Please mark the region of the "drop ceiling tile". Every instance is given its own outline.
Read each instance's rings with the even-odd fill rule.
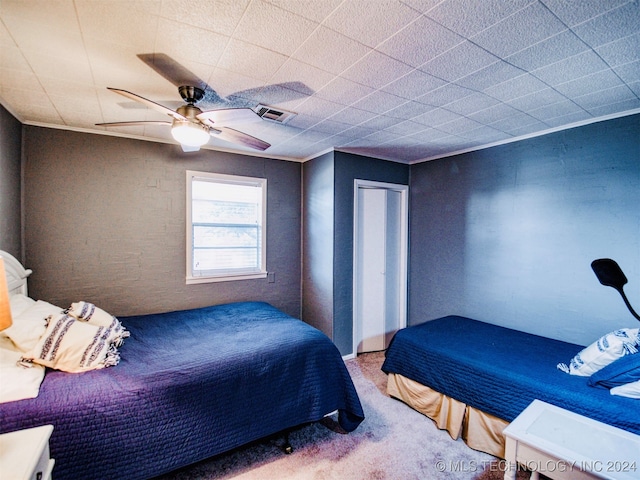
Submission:
[[[342,0],[324,0],[320,1],[314,0],[265,0],[269,3],[296,14],[319,23],[321,22],[337,8],[342,2]]]
[[[571,81],[556,85],[555,89],[569,98],[573,98],[592,93],[595,91],[611,88],[624,84],[617,75],[611,70],[605,70],[603,71],[581,77]]]
[[[530,46],[504,59],[513,65],[528,71],[534,70],[585,51],[590,48],[572,32],[565,30],[558,34]]]
[[[505,133],[509,133],[514,137],[518,137],[528,135],[546,130],[549,126],[546,124],[535,119],[535,122],[521,125],[517,124],[510,128],[504,128]]]
[[[138,49],[138,53],[150,53],[154,52],[155,43],[159,35],[158,26],[159,19],[158,15],[161,7],[161,1],[133,2],[120,2],[81,0],[75,3],[79,21],[82,26],[82,35],[86,37],[93,37],[111,43],[122,43]]]
[[[464,116],[468,116],[473,113],[486,109],[500,102],[496,99],[479,92],[475,92],[475,93],[457,101],[447,104],[444,108]]]
[[[416,98],[418,102],[433,106],[442,106],[475,93],[473,90],[453,84],[448,84]]]
[[[38,25],[40,29],[53,28],[60,31],[75,32],[79,32],[78,25],[74,3],[62,1],[34,0],[27,1],[23,0],[3,0],[0,4],[0,13],[4,23],[11,27],[24,21],[30,23]],[[55,25],[52,25],[51,18],[56,18]]]
[[[622,85],[608,89],[599,90],[580,96],[573,98],[573,101],[589,112],[593,112],[596,108],[608,105],[637,100],[636,94],[626,85]]]
[[[417,140],[425,142],[432,142],[437,141],[441,139],[451,137],[451,134],[434,128],[427,128],[417,133],[410,136]]]
[[[36,122],[41,123],[61,124],[62,119],[47,95],[43,92],[34,92],[25,90],[18,88],[6,88],[2,87],[1,93],[3,98],[19,100],[11,105],[16,107],[11,109],[19,116],[21,122],[28,123]],[[20,99],[27,97],[34,101],[28,102],[21,102]]]
[[[394,81],[399,76],[405,75],[413,70],[411,67],[376,51],[372,51],[355,63],[341,74],[344,77],[354,81],[374,88],[379,89]]]
[[[330,120],[334,121],[341,122],[349,126],[354,125],[358,125],[370,120],[376,116],[376,114],[371,112],[366,111],[361,109],[350,107],[346,107],[330,117],[329,116]]]
[[[445,123],[453,121],[459,119],[460,115],[442,108],[437,108],[418,116],[414,117],[412,121],[422,123],[427,126],[436,127]]]
[[[15,91],[18,90],[25,92],[35,92],[44,94],[45,92],[38,78],[29,70],[6,68],[0,68],[0,89],[11,89]],[[12,103],[20,101],[20,98],[10,99],[5,97],[5,100],[12,100]]]
[[[565,23],[570,27],[580,24],[629,2],[629,0],[582,0],[574,2],[568,2],[565,0],[541,0],[543,4]]]
[[[421,96],[429,92],[446,85],[446,82],[433,76],[418,70],[413,70],[407,74],[388,84],[382,88],[384,91],[403,98],[407,100],[411,100]]]
[[[434,109],[436,107],[429,106],[422,103],[412,101],[408,101],[397,107],[384,113],[386,115],[395,118],[404,120],[408,120]]]
[[[228,36],[232,35],[245,12],[251,0],[216,1],[206,0],[172,0],[162,2],[161,11],[161,16],[168,19],[181,23],[201,28],[213,32]]]
[[[500,57],[505,57],[527,48],[531,45],[544,40],[566,30],[565,26],[543,6],[537,2],[530,5],[471,38],[473,42]],[[503,41],[506,37],[510,41]]]
[[[377,47],[379,51],[406,64],[417,67],[463,42],[463,38],[432,20],[426,17],[420,17]]]
[[[402,136],[413,135],[423,131],[427,128],[424,124],[417,123],[410,120],[403,120],[387,128],[386,131],[392,132]]]
[[[336,75],[290,57],[269,80],[270,83],[281,83],[293,81],[299,82],[308,88],[303,91],[319,91],[326,85],[336,77]]]
[[[385,115],[379,115],[369,120],[359,125],[360,127],[369,128],[376,130],[383,130],[396,123],[397,123],[397,118],[390,117]]]
[[[614,67],[620,65],[635,61],[640,60],[640,32],[599,47],[595,49],[596,51],[609,65]]]
[[[422,13],[426,13],[443,1],[441,0],[402,0],[404,4],[408,5],[418,11]]]
[[[228,44],[218,63],[219,67],[242,75],[248,77],[266,81],[273,76],[286,60],[287,56],[238,40],[232,39]]]
[[[455,84],[477,91],[482,91],[494,85],[499,84],[515,77],[521,76],[524,72],[520,69],[509,64],[503,61],[499,61],[488,66],[476,72],[456,80]]]
[[[617,66],[613,69],[623,82],[630,83],[635,82],[640,80],[640,59],[632,62],[627,63]]]
[[[268,3],[261,1],[250,2],[246,11],[234,32],[234,38],[289,56],[294,52],[298,45],[302,43],[318,25],[317,23]]]
[[[545,122],[549,127],[553,128],[574,123],[592,119],[593,117],[590,113],[585,111],[581,110],[556,117],[545,120]]]
[[[119,43],[104,42],[94,38],[89,38],[84,41],[95,84],[104,88],[108,86],[132,91],[141,85],[157,80],[158,75],[135,55],[139,52]]]
[[[468,132],[476,129],[481,127],[482,125],[475,121],[469,118],[463,117],[459,117],[449,122],[437,124],[437,128],[440,130],[451,134],[464,137]]]
[[[455,32],[466,37],[470,37],[486,29],[532,4],[536,0],[514,0],[507,2],[500,0],[484,0],[480,2],[471,2],[464,0],[445,0],[430,10],[425,14]]]
[[[592,108],[589,112],[595,117],[596,117],[614,114],[621,112],[635,110],[640,109],[640,101],[637,97],[629,100],[600,106]]]
[[[532,75],[527,73],[510,79],[496,85],[489,87],[483,91],[484,93],[502,101],[506,101],[545,89],[547,85]]]
[[[512,138],[512,135],[496,129],[490,126],[482,125],[475,129],[463,130],[459,135],[468,139],[477,141],[479,145],[484,145]]]
[[[357,108],[378,114],[380,114],[391,111],[401,105],[405,104],[406,100],[402,98],[384,91],[377,90],[353,103],[353,106]]]
[[[546,89],[536,92],[524,95],[508,101],[507,104],[519,110],[527,112],[530,110],[543,106],[554,104],[565,100],[567,98],[552,88],[546,88]]]
[[[159,25],[159,31],[163,32],[158,37],[153,52],[138,52],[142,53],[154,53],[161,52],[172,58],[180,58],[181,62],[188,61],[215,66],[220,60],[224,53],[226,48],[240,48],[238,42],[229,47],[229,37],[197,27],[189,27],[186,31],[182,25],[176,22],[160,18]]]
[[[550,119],[579,112],[584,111],[581,107],[574,102],[569,100],[565,100],[560,102],[544,106],[527,111],[529,115],[546,123]]]
[[[374,89],[341,77],[337,76],[315,93],[316,96],[342,105],[349,105],[366,96],[374,92]]]
[[[499,61],[499,58],[474,44],[468,41],[464,41],[453,48],[419,66],[419,70],[430,74],[441,79],[451,82],[473,73]]]
[[[313,32],[301,46],[294,53],[292,57],[302,62],[316,67],[322,70],[336,74],[340,74],[365,55],[372,50],[358,42],[325,27],[321,26]]]
[[[636,96],[640,98],[640,79],[639,81],[631,82],[626,85],[634,92]],[[2,83],[0,80],[0,84]]]
[[[297,111],[298,115],[303,115],[308,114],[316,117],[325,118],[333,116],[341,110],[345,108],[345,106],[314,96],[308,98],[299,105]]]
[[[523,133],[519,133],[523,128],[532,127],[536,129],[542,129],[546,128],[544,124],[537,119],[529,115],[522,112],[517,112],[494,122],[488,122],[490,126],[496,129],[512,135],[518,135]]]
[[[551,86],[561,84],[572,80],[577,77],[581,77],[608,69],[608,65],[594,52],[589,50],[539,69],[532,72],[533,75]]]
[[[241,97],[245,99],[253,98],[245,92],[258,92],[264,87],[265,83],[264,79],[259,79],[221,68],[215,68],[207,80],[207,85],[216,92],[219,97],[232,101],[236,97]]]
[[[326,18],[323,24],[329,28],[368,46],[373,48],[419,17],[419,13],[397,0],[376,0],[374,4],[369,0],[353,0],[343,3]]]
[[[640,7],[636,1],[625,4],[617,8],[576,26],[572,29],[580,38],[593,48],[615,41],[627,36],[637,34],[640,27]]]
[[[482,124],[491,124],[505,120],[509,123],[520,116],[525,115],[525,114],[504,103],[500,103],[475,112],[468,115],[468,117]],[[495,126],[493,127],[501,130],[501,128]]]

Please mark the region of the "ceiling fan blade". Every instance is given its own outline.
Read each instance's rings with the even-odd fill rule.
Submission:
[[[141,103],[148,107],[160,112],[171,116],[176,119],[181,120],[186,120],[187,118],[175,111],[162,105],[147,99],[131,92],[125,90],[108,87],[108,89],[126,97]]]
[[[113,126],[128,126],[151,125],[164,125],[171,126],[172,124],[171,122],[161,121],[129,121],[127,122],[118,122],[98,123],[94,125],[99,126],[104,126],[108,127]]]
[[[205,111],[195,116],[197,118],[207,125],[217,127],[218,125],[227,126],[261,122],[261,117],[249,108],[234,108],[230,109],[221,109]]]
[[[144,53],[136,56],[159,74],[177,87],[188,85],[200,88],[203,90],[210,87],[196,75],[181,65],[175,60],[169,56],[163,53]]]
[[[257,99],[261,103],[265,103],[271,105],[275,105],[289,101],[307,97],[312,95],[316,92],[302,82],[296,81],[292,82],[287,82],[265,85],[261,87],[248,89],[236,92],[228,96],[227,100],[238,103],[238,99],[253,100]]]
[[[210,135],[232,143],[240,144],[259,150],[263,151],[270,147],[270,144],[250,135],[228,127],[217,127],[210,129]]]

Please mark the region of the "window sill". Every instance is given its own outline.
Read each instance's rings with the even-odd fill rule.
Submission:
[[[267,278],[267,272],[256,272],[258,273],[244,274],[231,274],[215,276],[197,277],[186,277],[186,285],[192,284],[211,283],[217,282],[232,281],[240,280]]]

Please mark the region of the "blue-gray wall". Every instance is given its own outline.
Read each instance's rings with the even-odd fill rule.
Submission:
[[[332,240],[334,235],[334,153],[328,153],[303,163],[302,172],[303,193],[302,274],[302,319],[306,322],[322,331],[331,338],[333,337],[333,299],[334,293],[333,270],[334,244]]]
[[[640,310],[640,114],[597,123],[501,146],[411,166],[410,324],[417,324],[446,314],[458,314],[584,345],[615,328],[638,327],[638,322],[629,314],[616,290],[600,285],[590,267],[591,260],[607,256],[618,261],[629,280],[626,291],[632,303]]]
[[[299,318],[301,311],[300,273],[301,217],[301,167],[299,163],[205,150],[187,155],[174,145],[27,126],[24,132],[24,193],[26,266],[34,271],[30,281],[30,292],[33,296],[64,307],[74,301],[88,300],[116,315],[141,314],[247,300],[266,301]],[[275,274],[275,283],[260,279],[186,285],[186,170],[191,170],[267,178],[267,269]]]
[[[22,127],[21,123],[0,105],[0,249],[7,251],[18,259],[22,259],[21,218],[21,159]]]
[[[353,352],[353,263],[354,185],[355,179],[360,179],[405,185],[409,185],[409,175],[410,169],[408,165],[392,162],[347,153],[335,152],[335,205],[334,250],[334,317],[333,336],[334,342],[343,355]]]

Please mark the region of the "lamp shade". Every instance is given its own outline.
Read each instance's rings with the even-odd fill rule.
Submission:
[[[9,327],[12,323],[9,295],[7,284],[4,262],[3,258],[0,256],[0,331],[4,330]]]

